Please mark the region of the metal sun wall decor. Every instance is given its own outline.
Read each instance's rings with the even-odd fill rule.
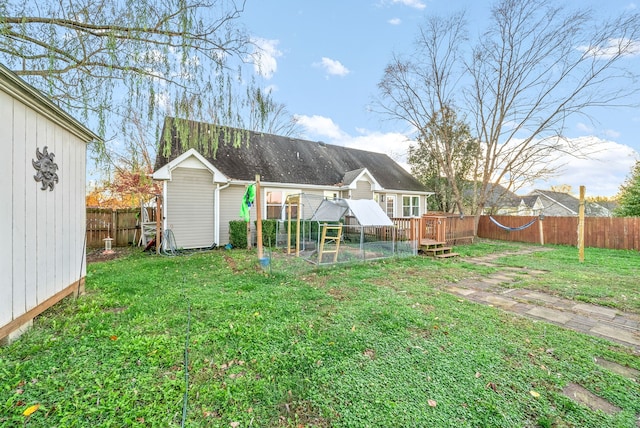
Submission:
[[[54,161],[55,154],[51,153],[48,153],[48,148],[46,145],[41,153],[37,147],[36,152],[37,160],[32,160],[33,167],[38,171],[34,178],[38,182],[42,182],[41,190],[46,190],[48,187],[51,192],[53,190],[54,186],[59,180],[56,170],[58,169],[58,165]]]

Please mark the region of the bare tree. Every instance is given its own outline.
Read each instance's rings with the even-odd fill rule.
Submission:
[[[144,0],[128,1],[90,0],[26,1],[11,0],[0,3],[0,57],[14,72],[45,92],[63,107],[92,123],[106,140],[117,134],[121,143],[128,140],[126,134],[128,127],[116,125],[127,122],[132,112],[136,112],[138,119],[153,124],[162,108],[170,107],[174,113],[201,119],[207,110],[208,97],[218,90],[219,77],[229,71],[227,64],[229,57],[243,58],[250,46],[249,40],[237,21],[244,7],[244,1],[222,0]],[[98,157],[107,158],[104,145],[96,144]]]
[[[501,0],[492,9],[487,29],[469,49],[464,14],[457,14],[446,20],[430,17],[421,29],[414,56],[408,60],[396,58],[387,69],[380,85],[382,112],[392,118],[407,122],[415,128],[417,135],[422,135],[431,118],[446,105],[450,105],[471,121],[482,148],[475,177],[469,177],[478,184],[475,212],[478,219],[487,200],[493,183],[506,184],[507,189],[514,190],[520,185],[556,172],[556,161],[560,154],[585,154],[585,147],[574,147],[571,141],[562,137],[566,119],[573,115],[588,115],[591,107],[629,105],[638,95],[637,73],[624,60],[639,53],[640,17],[637,13],[630,13],[611,20],[597,20],[591,11],[570,11],[549,0]]]

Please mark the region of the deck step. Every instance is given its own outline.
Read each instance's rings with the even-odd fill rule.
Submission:
[[[440,252],[448,252],[452,250],[452,248],[450,247],[437,247],[433,248],[429,248],[423,249],[423,251],[436,254]]]
[[[458,257],[459,255],[458,253],[454,253],[448,252],[450,253],[437,254],[433,256],[436,258],[445,258]]]

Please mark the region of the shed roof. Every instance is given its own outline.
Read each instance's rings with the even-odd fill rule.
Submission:
[[[169,138],[161,142],[155,166],[156,171],[191,147],[204,155],[207,160],[230,179],[252,181],[258,173],[264,182],[333,186],[342,186],[345,179],[353,176],[365,168],[384,189],[403,190],[421,192],[427,192],[424,186],[408,172],[385,154],[378,153],[311,141],[207,124],[168,117],[165,121],[163,134]],[[230,142],[240,143],[235,145]]]

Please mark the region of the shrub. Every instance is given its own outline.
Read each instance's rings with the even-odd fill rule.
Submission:
[[[229,242],[233,247],[247,249],[247,222],[240,220],[233,220],[229,222]]]

